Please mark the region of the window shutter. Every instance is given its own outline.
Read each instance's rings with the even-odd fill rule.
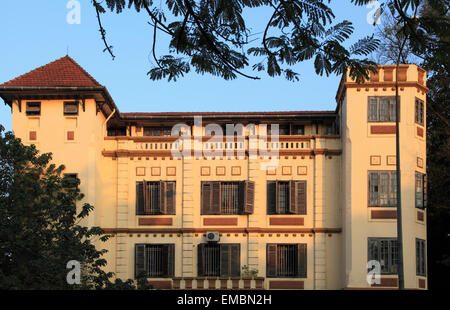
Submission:
[[[295,213],[291,211],[291,213],[305,215],[307,214],[307,201],[306,196],[307,182],[305,181],[295,181],[295,191],[294,191],[296,206],[296,211]]]
[[[307,244],[298,244],[297,247],[297,251],[298,259],[297,263],[298,269],[298,277],[305,278],[307,277]]]
[[[297,195],[298,197],[297,190],[297,185],[295,181],[290,181],[289,184],[289,208],[289,213],[294,214],[298,214],[298,210]]]
[[[241,268],[240,265],[240,257],[241,259],[240,252],[240,244],[232,244],[234,245],[230,245],[230,251],[231,269],[230,276],[235,277],[239,277]]]
[[[254,211],[254,203],[255,183],[252,181],[246,181],[242,184],[244,184],[244,194],[243,209],[243,213],[246,214],[252,214]]]
[[[150,214],[151,206],[150,191],[151,190],[150,183],[146,181],[143,181],[144,195],[144,214]]]
[[[276,185],[276,193],[275,198],[276,196],[275,212],[276,214],[280,214],[281,213],[280,208],[280,184],[277,180]]]
[[[428,178],[426,174],[424,174],[423,177],[423,206],[424,208],[427,207],[427,180]]]
[[[139,215],[143,215],[144,213],[144,182],[136,182],[136,214]]]
[[[231,271],[231,258],[230,256],[231,252],[230,245],[226,244],[221,244],[220,247],[220,276],[222,277],[226,277],[230,275]]]
[[[175,215],[176,213],[175,209],[176,203],[176,182],[165,182],[165,196],[166,212],[165,214],[171,215]]]
[[[221,198],[221,182],[212,182],[212,191],[211,214],[220,214],[221,212],[222,199]]]
[[[212,214],[213,214],[211,210],[212,208],[212,182],[202,182],[201,205],[201,214],[205,215]]]
[[[159,186],[160,192],[160,199],[159,210],[161,214],[167,214],[167,206],[166,191],[166,187],[167,183],[163,181],[160,181],[160,188]]]
[[[135,247],[135,278],[136,278],[142,273],[146,271],[146,260],[145,249],[145,245],[141,244],[137,244]]]
[[[276,212],[276,191],[277,193],[276,186],[277,186],[276,182],[267,182],[267,213],[270,214],[275,214]]]
[[[174,273],[174,244],[166,244],[168,245],[164,245],[163,261],[164,267],[164,276],[171,277],[173,277]]]
[[[266,276],[269,277],[276,277],[277,275],[277,245],[275,244],[267,244],[267,261]]]
[[[198,244],[197,249],[198,249],[197,262],[197,273],[199,277],[204,275],[204,261],[203,256],[204,258],[204,252],[205,244]]]

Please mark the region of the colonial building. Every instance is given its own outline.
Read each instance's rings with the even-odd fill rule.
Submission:
[[[160,113],[121,113],[105,87],[101,85],[72,59],[67,56],[0,85],[0,95],[11,108],[13,131],[26,144],[35,144],[41,152],[53,152],[54,163],[65,164],[67,177],[79,177],[85,201],[96,207],[84,224],[100,227],[113,236],[106,244],[107,269],[122,279],[134,278],[142,272],[157,288],[210,288],[321,289],[396,288],[397,284],[396,202],[395,111],[396,66],[383,66],[364,84],[356,84],[347,73],[343,76],[336,95],[337,106],[335,111]],[[405,288],[427,289],[426,252],[426,72],[415,65],[400,65],[398,74],[400,101],[400,141]],[[381,273],[379,283],[368,283],[368,271]]]

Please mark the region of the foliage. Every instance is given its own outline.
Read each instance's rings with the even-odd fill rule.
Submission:
[[[266,71],[270,77],[283,75],[289,81],[299,81],[299,74],[293,70],[295,65],[312,59],[317,75],[343,74],[349,67],[351,76],[359,81],[368,77],[368,71],[374,71],[373,63],[365,57],[377,48],[378,40],[371,36],[361,39],[348,48],[344,47],[345,41],[353,34],[354,26],[347,20],[335,23],[335,17],[326,0],[166,0],[165,4],[150,0],[106,0],[102,3],[92,0],[98,15],[105,13],[107,9],[118,14],[127,8],[146,13],[150,20],[149,24],[153,27],[153,43],[152,54],[156,64],[148,73],[152,80],[166,79],[175,81],[192,70],[202,74],[208,73],[228,80],[234,79],[239,75],[252,79],[260,78],[243,72],[250,66],[255,71]],[[267,8],[272,12],[263,32],[256,34],[243,18],[246,11]],[[155,49],[158,32],[170,36],[169,54],[158,58]],[[99,17],[99,26],[106,49],[114,59],[112,48],[105,40],[105,32]],[[256,63],[250,64],[249,54],[257,59]],[[262,38],[254,40],[255,36],[262,33]]]
[[[245,265],[241,267],[242,271],[242,277],[247,278],[253,278],[257,277],[258,273],[258,269],[250,269],[250,267],[246,265]]]
[[[430,90],[427,94],[427,158],[428,192],[427,226],[428,232],[428,275],[430,288],[444,288],[447,284],[446,276],[450,273],[450,230],[448,224],[450,220],[449,192],[450,182],[450,142],[449,138],[450,95],[449,88],[450,80],[449,63],[450,3],[446,0],[420,0],[416,1],[404,1],[396,7],[407,8],[407,4],[414,13],[412,18],[405,19],[395,8],[394,3],[400,1],[390,1],[390,11],[394,17],[387,29],[395,29],[397,31],[381,33],[382,45],[386,38],[392,42],[407,34],[408,40],[407,44],[410,58],[412,53],[417,64],[427,70],[427,86]],[[391,51],[385,55],[386,58],[396,54]],[[399,45],[398,41],[390,47],[397,49]]]
[[[4,128],[0,124],[0,289],[126,289],[149,289],[145,278],[137,278],[137,288],[132,280],[122,281],[118,279],[113,283],[109,281],[113,274],[102,271],[107,262],[102,256],[106,253],[105,249],[97,250],[95,244],[105,242],[110,237],[99,227],[85,227],[81,222],[87,218],[93,209],[91,205],[84,203],[77,214],[77,204],[84,198],[78,187],[79,181],[63,177],[64,166],[57,167],[51,163],[51,153],[39,154],[34,145],[26,146],[10,132],[4,132]],[[72,260],[77,260],[81,265],[81,284],[69,285],[65,279],[70,269],[66,269],[67,263]]]

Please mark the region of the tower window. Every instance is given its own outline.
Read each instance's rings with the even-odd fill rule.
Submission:
[[[41,111],[41,103],[39,102],[27,102],[26,107],[26,115],[40,115]]]
[[[64,102],[64,115],[78,115],[78,102],[74,101],[76,102]]]

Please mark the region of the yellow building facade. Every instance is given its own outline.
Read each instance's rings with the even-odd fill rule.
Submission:
[[[11,108],[13,131],[26,144],[35,144],[41,152],[53,152],[53,162],[65,165],[68,177],[76,176],[81,180],[80,189],[85,195],[84,201],[96,206],[84,225],[102,227],[112,238],[98,246],[108,248],[106,269],[122,279],[134,278],[142,272],[156,288],[207,289],[356,289],[397,287],[396,207],[395,176],[395,81],[397,74],[395,66],[383,66],[364,84],[356,84],[348,74],[343,76],[337,92],[335,111],[183,113],[121,113],[106,89],[68,56],[0,85],[0,95]],[[400,101],[400,145],[405,288],[427,289],[426,258],[426,72],[416,65],[401,65],[398,72]],[[380,275],[376,283],[366,280],[374,271]]]

